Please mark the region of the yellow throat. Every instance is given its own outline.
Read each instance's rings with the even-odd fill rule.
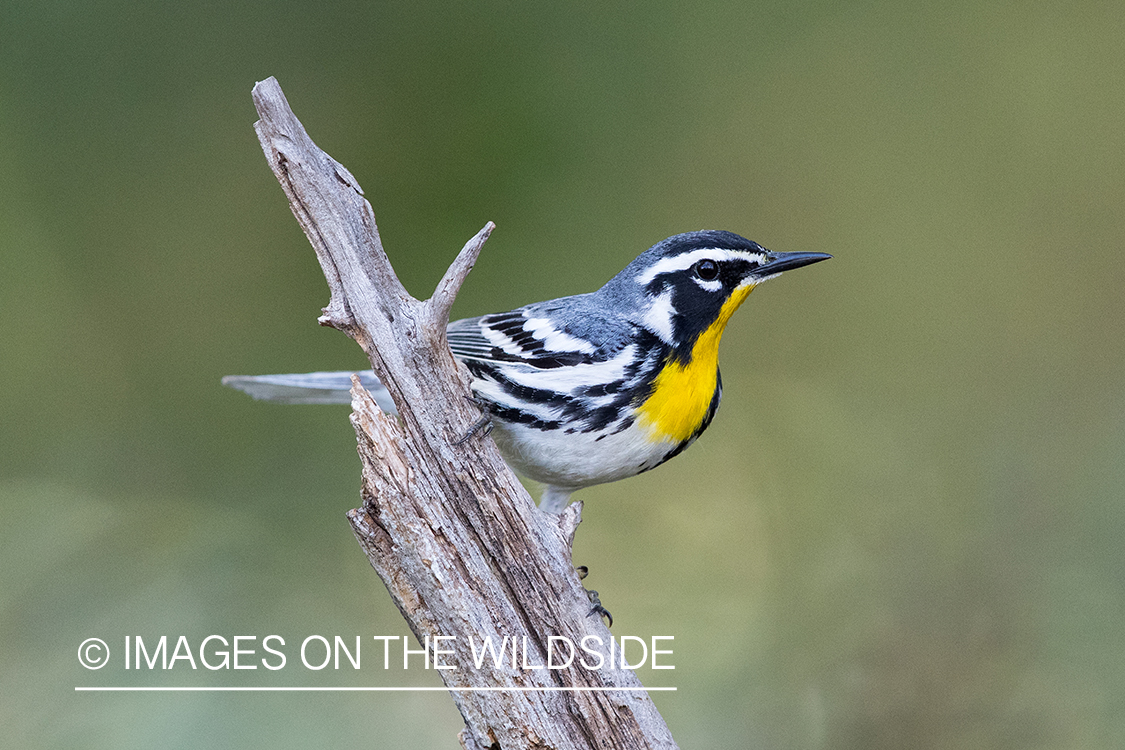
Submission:
[[[723,305],[715,321],[699,335],[692,347],[690,360],[686,364],[674,361],[666,363],[653,382],[653,392],[638,409],[637,424],[648,429],[648,437],[652,442],[665,441],[681,442],[690,439],[696,432],[707,415],[717,386],[718,368],[718,349],[721,337],[730,318],[754,288],[753,284],[736,289]]]

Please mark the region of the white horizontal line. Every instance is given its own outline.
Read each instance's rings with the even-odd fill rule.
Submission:
[[[446,687],[308,687],[290,686],[268,687],[189,687],[185,686],[165,687],[138,687],[97,686],[93,687],[75,687],[75,692],[326,692],[422,692],[426,691],[489,692],[601,692],[624,691],[633,692],[676,691],[677,687],[480,687],[462,686]]]

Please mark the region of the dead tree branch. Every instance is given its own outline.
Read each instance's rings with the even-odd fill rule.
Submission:
[[[314,144],[291,110],[278,83],[272,77],[254,86],[253,97],[260,120],[254,125],[265,154],[319,260],[331,292],[321,323],[348,333],[361,346],[397,405],[400,419],[384,414],[357,381],[353,388],[353,418],[362,464],[362,508],[348,513],[357,539],[420,643],[432,645],[442,635],[443,663],[455,667],[440,672],[467,725],[460,738],[465,749],[490,748],[676,748],[665,724],[632,671],[612,668],[586,669],[576,660],[566,669],[525,669],[508,661],[497,668],[488,660],[478,669],[468,647],[470,640],[527,644],[527,664],[546,665],[550,636],[563,636],[576,645],[595,635],[608,659],[610,634],[598,618],[588,616],[591,606],[570,562],[570,546],[581,513],[578,503],[559,516],[538,511],[489,438],[456,444],[480,415],[468,396],[468,376],[450,353],[444,334],[451,304],[493,227],[489,222],[461,251],[429,300],[417,301],[400,284],[380,243],[374,213],[353,175]],[[504,688],[496,691],[464,691],[466,686]]]

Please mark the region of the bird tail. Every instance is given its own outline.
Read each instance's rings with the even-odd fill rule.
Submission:
[[[222,384],[246,393],[255,399],[288,404],[351,404],[351,376],[355,373],[383,411],[393,414],[397,412],[386,388],[371,370],[363,371],[318,372],[298,374],[282,374],[251,376],[232,375],[223,377]]]

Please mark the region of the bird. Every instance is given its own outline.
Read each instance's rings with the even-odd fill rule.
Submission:
[[[679,234],[657,242],[596,291],[527,305],[510,311],[454,321],[446,327],[450,350],[470,372],[474,402],[480,405],[502,456],[515,471],[545,486],[538,508],[551,513],[562,513],[576,490],[619,480],[651,470],[683,452],[705,431],[715,417],[723,392],[717,356],[721,337],[732,315],[758,285],[787,271],[829,259],[832,255],[816,252],[773,252],[731,231],[706,230]],[[350,403],[351,372],[318,372],[301,374],[224,377],[222,383],[260,399],[290,403]],[[383,410],[395,411],[389,394],[370,370],[357,374]]]

